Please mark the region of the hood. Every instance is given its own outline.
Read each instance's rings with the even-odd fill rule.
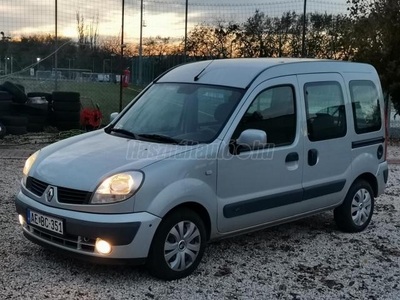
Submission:
[[[151,164],[169,157],[200,147],[202,145],[189,146],[185,146],[157,143],[153,143],[142,141],[123,138],[105,133],[103,129],[64,140],[51,145],[42,149],[29,174],[31,176],[37,179],[52,185],[87,191],[93,191],[103,179],[111,175],[124,171],[139,170]]]

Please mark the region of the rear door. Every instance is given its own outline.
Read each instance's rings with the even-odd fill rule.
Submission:
[[[299,85],[301,90],[301,98],[305,109],[306,119],[306,136],[304,142],[303,193],[303,205],[310,211],[331,206],[341,201],[345,195],[346,178],[350,178],[351,168],[351,143],[349,140],[347,127],[351,118],[350,111],[350,105],[348,100],[343,77],[337,73],[325,74],[316,74],[302,75],[298,76]]]

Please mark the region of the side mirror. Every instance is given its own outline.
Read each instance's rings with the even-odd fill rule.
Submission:
[[[252,129],[247,129],[241,133],[239,137],[236,141],[236,149],[233,153],[240,154],[240,152],[249,151],[260,149],[264,148],[267,144],[267,135],[264,131],[260,130]]]
[[[113,112],[112,114],[111,112],[110,119],[110,123],[114,121],[114,119],[120,114],[117,112]]]

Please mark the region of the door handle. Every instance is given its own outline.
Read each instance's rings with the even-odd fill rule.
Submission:
[[[316,164],[318,160],[318,151],[315,149],[310,149],[308,152],[308,164],[311,166],[317,165]]]
[[[299,160],[299,156],[297,152],[291,152],[293,153],[289,153],[286,157],[285,161],[286,163],[291,162],[297,161]]]

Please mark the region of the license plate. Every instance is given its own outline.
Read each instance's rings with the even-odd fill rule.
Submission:
[[[37,226],[45,229],[59,234],[63,234],[63,224],[62,220],[45,215],[36,212],[31,210],[27,210],[27,218],[28,224],[36,225]]]

